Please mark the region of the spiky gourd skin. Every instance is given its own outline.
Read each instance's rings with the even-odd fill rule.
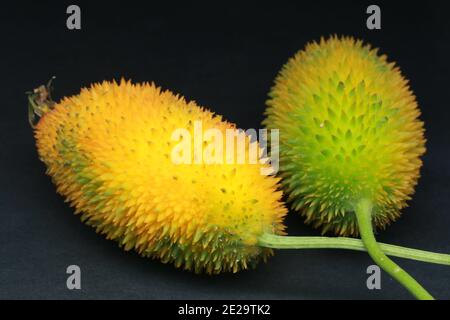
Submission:
[[[163,91],[151,84],[133,84],[123,81],[119,84],[108,82],[93,85],[76,96],[65,98],[41,118],[35,129],[35,134],[38,152],[59,192],[81,215],[82,220],[110,239],[118,241],[125,250],[135,249],[140,255],[155,257],[164,262],[173,262],[176,266],[197,272],[218,273],[226,271],[234,272],[254,265],[261,259],[265,260],[273,252],[257,245],[258,236],[265,232],[283,234],[282,221],[286,211],[280,200],[282,191],[277,191],[277,178],[260,175],[261,164],[174,164],[171,158],[172,149],[178,142],[171,139],[172,132],[179,128],[186,128],[192,133],[193,121],[202,121],[203,129],[217,128],[223,132],[234,126],[210,112],[167,91]]]
[[[373,220],[376,227],[382,228],[399,217],[417,182],[421,165],[420,157],[425,151],[424,127],[419,118],[420,113],[414,96],[409,87],[408,83],[394,63],[389,63],[385,55],[377,56],[377,50],[351,38],[332,37],[319,43],[310,43],[305,50],[298,52],[281,70],[270,93],[264,123],[267,127],[280,129],[280,170],[283,185],[294,210],[300,210],[307,222],[322,229],[323,233],[330,231],[342,236],[359,234],[354,209],[355,203],[362,198],[371,199],[374,203]]]

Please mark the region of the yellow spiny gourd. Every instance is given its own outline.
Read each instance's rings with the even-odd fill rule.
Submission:
[[[172,134],[176,129],[185,128],[193,135],[193,122],[201,121],[203,129],[215,128],[224,133],[226,129],[234,129],[234,125],[224,121],[218,116],[168,91],[164,91],[152,84],[138,84],[123,81],[97,83],[86,89],[82,89],[80,94],[62,99],[58,104],[45,99],[45,91],[35,98],[35,111],[41,117],[34,130],[39,157],[46,164],[48,173],[57,187],[57,191],[76,209],[84,222],[109,239],[116,240],[126,250],[135,249],[140,255],[155,257],[164,262],[173,262],[175,266],[199,272],[216,273],[227,271],[235,272],[254,265],[261,259],[265,260],[271,253],[271,249],[257,246],[258,237],[263,233],[282,234],[284,228],[282,221],[286,211],[280,201],[281,192],[277,190],[277,178],[261,175],[260,169],[267,165],[259,164],[177,164],[172,161],[172,152],[177,142],[172,139]]]

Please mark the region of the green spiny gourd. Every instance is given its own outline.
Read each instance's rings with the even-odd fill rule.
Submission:
[[[376,226],[381,229],[398,218],[414,190],[422,163],[420,157],[425,151],[423,122],[418,119],[420,113],[414,96],[395,64],[387,62],[386,56],[380,56],[371,47],[353,39],[332,37],[319,43],[313,42],[289,60],[278,76],[270,93],[265,123],[268,128],[280,128],[280,150],[282,182],[294,209],[301,212],[309,223],[321,228],[323,233],[329,231],[342,236],[359,234],[359,230],[354,208],[356,203],[362,198],[369,198],[373,203],[372,218]]]
[[[350,38],[333,36],[310,44],[288,61],[279,74],[270,93],[264,123],[268,128],[280,130],[280,169],[283,187],[294,210],[300,211],[308,223],[320,228],[323,233],[329,231],[342,236],[359,234],[373,259],[419,298],[432,298],[429,294],[411,277],[386,257],[376,242],[373,233],[373,226],[382,228],[399,217],[401,210],[414,191],[422,162],[420,157],[425,151],[424,125],[419,118],[420,112],[407,80],[402,76],[397,66],[375,50],[361,41]]]

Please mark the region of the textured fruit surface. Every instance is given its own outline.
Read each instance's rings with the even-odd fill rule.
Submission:
[[[257,237],[264,232],[283,234],[282,221],[286,211],[280,200],[282,191],[277,191],[277,178],[260,175],[261,164],[175,164],[172,160],[171,153],[177,141],[171,140],[174,129],[185,128],[192,133],[194,121],[202,121],[203,129],[216,128],[223,131],[234,126],[210,112],[167,91],[163,91],[151,84],[133,84],[123,81],[119,83],[105,82],[83,89],[79,95],[65,98],[41,118],[35,129],[38,152],[59,192],[81,215],[81,219],[108,238],[118,241],[125,250],[133,249],[142,255],[159,258],[162,262],[173,262],[176,266],[199,272],[215,273],[245,269],[268,257],[272,251],[257,246]]]
[[[420,157],[425,151],[425,144],[423,124],[418,118],[420,114],[415,98],[409,87],[408,83],[394,63],[389,63],[384,55],[380,56],[375,49],[351,38],[332,37],[326,40],[310,43],[305,50],[298,52],[281,70],[270,93],[264,123],[267,127],[280,129],[280,172],[283,179],[282,183],[294,209],[301,211],[307,222],[321,228],[323,232],[330,231],[340,235],[357,235],[358,231],[354,208],[355,203],[363,197],[374,201],[373,218],[375,226],[382,228],[399,217],[400,212],[413,192],[418,179],[421,162]]]

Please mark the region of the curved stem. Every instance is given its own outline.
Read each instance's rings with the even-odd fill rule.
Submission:
[[[343,237],[328,237],[306,236],[282,236],[266,233],[258,238],[258,244],[263,247],[278,249],[339,249],[359,251],[367,251],[367,250],[363,242],[359,239]],[[450,265],[450,255],[446,254],[437,253],[382,243],[378,243],[378,244],[383,252],[388,255],[397,257],[443,265]]]
[[[417,298],[423,300],[429,300],[433,298],[417,281],[395,263],[387,257],[378,244],[374,236],[372,224],[372,202],[367,199],[362,199],[355,205],[355,211],[362,240],[367,249],[369,254],[376,263],[412,293]]]

